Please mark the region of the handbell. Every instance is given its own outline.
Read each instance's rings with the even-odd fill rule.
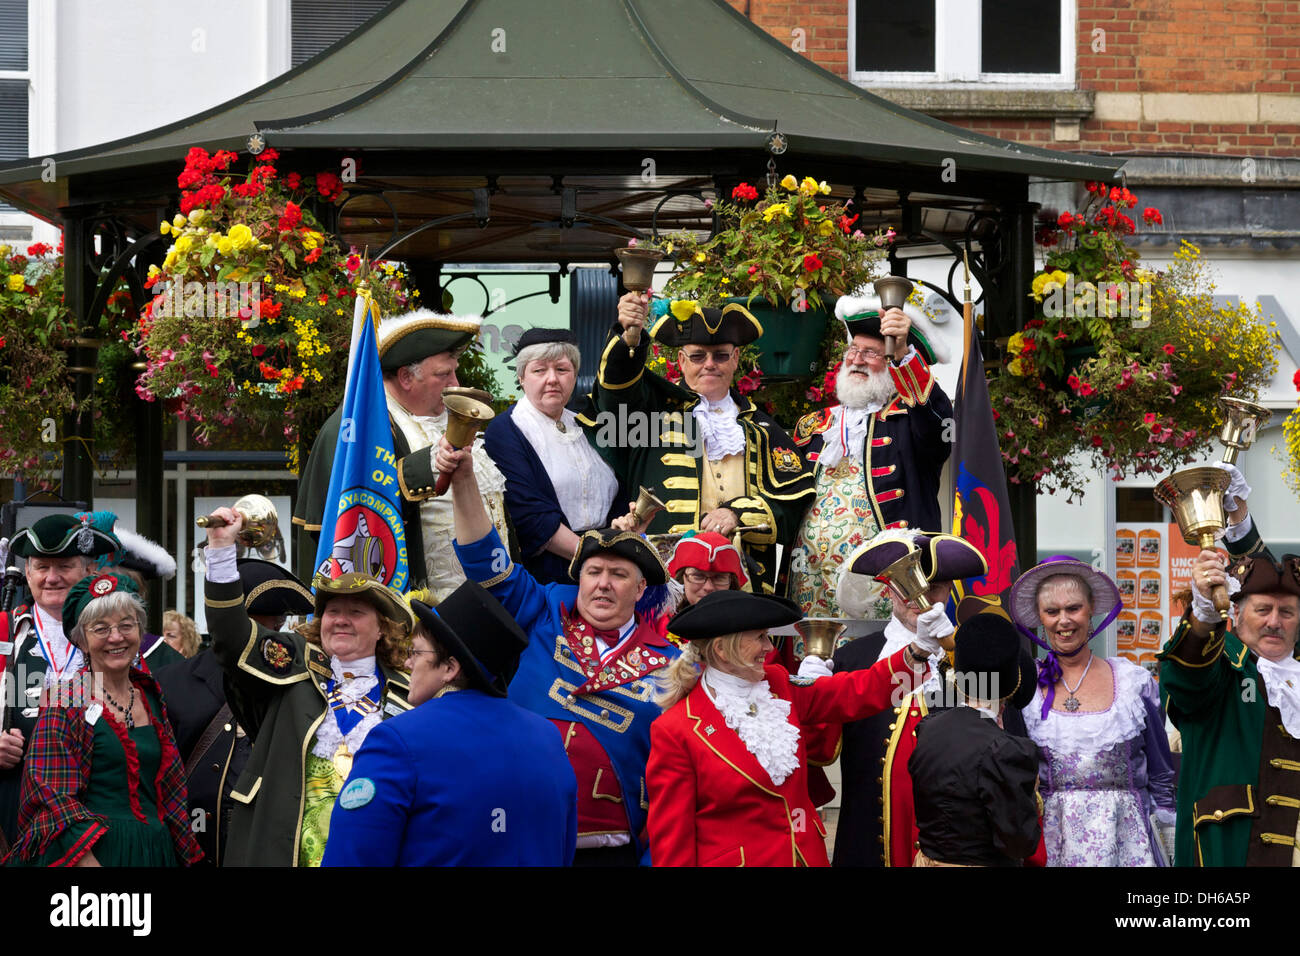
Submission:
[[[923,613],[931,609],[932,605],[927,596],[931,583],[921,566],[922,552],[913,545],[910,550],[889,565],[876,576],[876,580],[885,584],[890,591],[918,613]],[[950,651],[954,649],[954,637],[950,635],[938,641],[943,648]]]
[[[649,523],[657,513],[666,509],[666,504],[661,501],[652,490],[641,486],[636,500],[632,509],[632,513],[636,526],[644,525]]]
[[[622,279],[624,287],[633,292],[645,292],[652,287],[654,271],[657,265],[664,257],[664,253],[658,249],[638,246],[615,249],[615,254],[622,265]],[[637,342],[629,347],[629,356],[633,355],[641,333],[637,332]]]
[[[882,313],[888,309],[895,308],[902,309],[914,287],[913,283],[905,277],[890,275],[874,281],[874,289],[880,301]],[[892,358],[895,352],[896,345],[893,335],[884,337],[886,356]]]
[[[447,424],[445,438],[452,447],[459,450],[471,446],[478,432],[492,420],[495,414],[491,407],[487,403],[463,394],[448,394],[451,390],[445,389],[443,395],[444,404],[447,410]],[[435,497],[445,493],[450,484],[452,474],[443,472],[435,486]]]
[[[237,537],[239,542],[249,549],[262,549],[276,541],[279,533],[278,522],[278,512],[269,498],[258,494],[250,494],[242,497],[235,502],[231,509],[241,516],[243,524]],[[201,528],[224,527],[229,523],[219,515],[213,514],[196,518],[196,525]]]
[[[1222,532],[1226,523],[1222,497],[1230,481],[1228,474],[1220,468],[1205,466],[1181,470],[1161,480],[1153,492],[1155,498],[1172,511],[1185,542],[1205,550],[1214,550],[1217,533]],[[1228,591],[1224,585],[1214,587],[1211,597],[1223,620],[1227,620],[1230,603]]]
[[[794,627],[803,639],[805,650],[804,656],[815,656],[827,661],[833,656],[838,640],[847,628],[847,624],[837,619],[808,618],[795,623]]]
[[[1246,400],[1226,396],[1220,398],[1220,404],[1225,416],[1225,421],[1220,434],[1220,441],[1225,445],[1222,461],[1229,464],[1235,464],[1238,454],[1251,446],[1257,437],[1258,430],[1264,426],[1271,417],[1272,412],[1263,406]]]

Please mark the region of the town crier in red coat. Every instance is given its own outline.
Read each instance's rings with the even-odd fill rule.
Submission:
[[[920,639],[869,669],[810,680],[792,676],[782,667],[763,664],[772,647],[766,631],[801,619],[797,606],[783,599],[734,591],[713,592],[672,619],[668,630],[690,645],[667,670],[661,702],[667,712],[651,725],[651,750],[647,768],[650,852],[656,866],[828,866],[824,826],[808,794],[806,745],[800,727],[857,720],[894,705],[921,684],[931,651]]]

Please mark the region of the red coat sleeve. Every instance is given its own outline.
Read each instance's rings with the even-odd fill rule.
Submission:
[[[897,705],[922,682],[925,673],[913,671],[906,663],[907,647],[878,662],[870,668],[823,677],[808,685],[790,684],[791,698],[800,726],[825,723],[841,724],[865,718]]]
[[[686,729],[683,723],[669,719],[668,713],[650,725],[651,748],[646,771],[646,783],[649,806],[647,827],[649,836],[651,861],[653,866],[697,866],[696,816],[697,804],[697,779],[695,766],[687,749]]]

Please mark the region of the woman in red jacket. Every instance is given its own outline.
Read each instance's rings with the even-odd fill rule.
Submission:
[[[655,866],[826,865],[825,828],[808,794],[806,752],[801,726],[859,720],[897,703],[921,683],[931,650],[921,639],[869,669],[806,681],[764,661],[772,647],[766,630],[800,620],[800,610],[787,600],[735,591],[719,591],[708,595],[673,618],[669,630],[690,645],[669,669],[660,701],[666,712],[651,725],[651,751],[647,769],[651,858]]]

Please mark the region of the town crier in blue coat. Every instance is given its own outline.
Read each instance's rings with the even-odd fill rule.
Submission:
[[[506,700],[506,687],[528,642],[524,633],[495,598],[469,580],[432,609],[416,599],[410,602],[416,621],[407,667],[411,675],[408,701],[416,707],[376,727],[358,752],[351,774],[336,803],[323,866],[568,866],[574,856],[577,822],[576,779],[561,742],[548,721]]]
[[[437,453],[437,469],[451,473],[457,556],[468,578],[485,586],[529,634],[529,644],[509,688],[509,700],[550,720],[560,735],[578,784],[578,837],[574,865],[615,866],[650,862],[645,830],[648,806],[645,774],[650,745],[649,725],[661,712],[654,699],[656,674],[678,656],[680,650],[634,610],[647,585],[664,585],[667,573],[654,550],[639,535],[604,529],[585,532],[570,563],[570,575],[578,584],[541,584],[512,559],[487,517],[468,456],[442,442]]]
[[[851,609],[842,607],[837,595],[840,574],[851,553],[882,530],[899,529],[938,532],[943,529],[938,497],[942,469],[951,449],[953,405],[933,376],[932,366],[948,356],[934,328],[919,311],[878,310],[878,300],[842,297],[835,308],[849,339],[835,387],[840,404],[802,417],[795,427],[793,440],[813,474],[815,494],[799,528],[792,552],[789,595],[807,616],[845,617]],[[894,354],[886,354],[884,338],[892,335],[896,344]]]

